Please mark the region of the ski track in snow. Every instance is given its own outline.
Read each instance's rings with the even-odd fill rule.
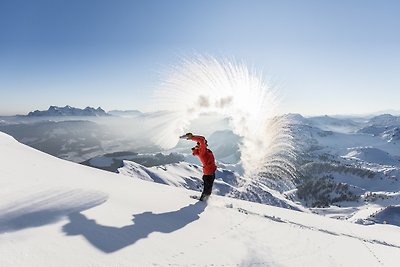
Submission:
[[[400,248],[400,246],[393,244],[388,243],[384,241],[376,240],[377,239],[371,240],[365,239],[362,237],[357,236],[353,234],[352,235],[343,233],[336,233],[325,229],[313,227],[314,226],[309,226],[291,221],[282,219],[279,217],[264,215],[249,211],[242,208],[236,208],[237,211],[246,214],[263,217],[263,218],[279,223],[285,223],[300,227],[300,228],[307,229],[314,231],[316,231],[336,236],[342,236],[352,238],[354,238],[363,242],[367,242],[372,244],[376,244],[393,247],[396,248]]]
[[[337,233],[326,229],[314,227],[288,220],[279,217],[262,214],[239,207],[234,207],[232,203],[226,203],[223,205],[214,205],[209,199],[204,205],[216,208],[225,208],[234,210],[239,213],[245,215],[241,221],[232,225],[227,226],[227,229],[216,235],[207,237],[203,240],[198,242],[193,246],[179,252],[171,256],[174,262],[180,257],[190,254],[195,253],[196,250],[204,246],[208,246],[213,241],[232,232],[237,230],[241,225],[242,227],[251,216],[256,216],[277,223],[283,223],[299,228],[330,235],[340,237],[340,236],[353,239],[360,241],[363,245],[376,260],[379,265],[383,266],[382,262],[379,258],[367,244],[376,244],[400,249],[400,245],[391,244],[384,241],[373,239],[374,240],[368,239],[355,235],[350,229],[346,228],[351,234],[343,233]],[[257,262],[253,262],[253,261],[240,266],[268,266],[272,263],[265,261]],[[306,257],[304,253],[286,258],[291,260],[302,257]],[[189,265],[198,266],[195,264],[186,264],[182,265],[177,263],[171,263],[170,266],[191,266]],[[321,247],[306,253],[311,255],[321,249]],[[220,266],[239,266],[238,264],[223,264]],[[326,244],[323,248],[328,248],[331,244]]]
[[[191,254],[195,252],[198,249],[204,246],[209,246],[212,242],[216,240],[222,236],[224,236],[230,232],[237,230],[238,227],[243,225],[248,219],[247,215],[240,221],[232,225],[228,225],[226,230],[221,232],[217,235],[213,235],[209,237],[207,237],[203,240],[199,242],[196,242],[196,245],[187,249],[176,254],[171,256],[171,258],[175,260],[181,256],[183,256],[186,254]],[[224,264],[221,266],[237,266],[237,264]],[[201,204],[208,206],[210,200],[206,202]],[[180,266],[175,264],[171,264],[171,266]],[[215,206],[213,206],[219,208],[221,207]]]
[[[356,236],[351,230],[346,227],[352,234],[338,233],[333,232],[325,229],[313,227],[287,220],[284,220],[278,217],[266,215],[264,215],[246,210],[242,208],[236,208],[237,211],[244,214],[262,217],[274,222],[279,223],[286,223],[299,228],[306,229],[313,231],[322,232],[322,233],[337,236],[341,236],[356,239],[362,243],[369,252],[377,261],[380,266],[384,266],[381,260],[367,244],[375,244],[387,246],[400,249],[400,246],[388,243],[387,242],[374,239],[375,240],[369,240],[362,237]],[[249,265],[262,265],[268,262],[264,262],[256,263],[253,262]],[[227,208],[233,208],[232,204],[228,205],[227,204]],[[309,254],[312,254],[312,250]],[[330,246],[328,244],[326,247]],[[304,256],[303,254],[299,256]],[[294,257],[289,259],[294,259]]]

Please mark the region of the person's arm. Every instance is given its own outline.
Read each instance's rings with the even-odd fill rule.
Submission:
[[[199,152],[200,154],[204,154],[206,152],[207,146],[205,142],[205,137],[197,135],[193,135],[191,138],[191,140],[199,143]]]

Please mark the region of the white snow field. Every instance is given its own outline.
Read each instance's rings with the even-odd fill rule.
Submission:
[[[400,227],[382,224],[360,225],[303,212],[299,212],[220,196],[212,196],[207,203],[199,202],[189,197],[197,192],[141,180],[80,165],[53,157],[21,144],[8,135],[0,132],[0,266],[238,266],[400,266]]]

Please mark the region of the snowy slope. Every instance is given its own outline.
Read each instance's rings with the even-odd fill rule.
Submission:
[[[192,163],[183,162],[152,167],[148,168],[132,161],[123,160],[123,167],[119,168],[118,172],[123,175],[172,186],[181,187],[192,190],[199,191],[203,190],[202,181],[203,176],[202,167]],[[218,166],[212,192],[214,195],[231,196],[246,200],[250,200],[255,202],[277,206],[295,210],[305,210],[301,206],[287,199],[278,191],[272,189],[273,185],[271,184],[268,186],[256,182],[251,186],[243,187],[239,186],[241,177],[235,172],[219,167]],[[275,187],[284,186],[283,181],[275,181]],[[288,186],[284,188],[292,188]]]
[[[370,147],[355,147],[353,148],[349,148],[347,153],[343,158],[353,159],[371,163],[377,163],[381,165],[387,165],[391,166],[392,165],[397,166],[395,165],[400,165],[400,161],[395,158],[388,153],[376,148]]]
[[[194,193],[185,189],[162,185],[95,169],[58,159],[21,144],[5,134],[0,132],[0,266],[213,266],[398,266],[400,251],[400,227],[380,224],[367,226],[359,225],[310,214],[213,195],[209,203],[197,202],[188,196]]]

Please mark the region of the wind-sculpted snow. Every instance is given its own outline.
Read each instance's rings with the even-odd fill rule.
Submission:
[[[72,190],[66,191],[62,189],[57,190],[47,191],[24,197],[23,199],[16,201],[11,205],[0,207],[0,233],[11,232],[33,227],[37,227],[57,222],[70,213],[83,211],[99,205],[103,203],[107,200],[107,195],[101,192],[82,190]]]
[[[250,70],[245,64],[233,62],[226,60],[218,60],[212,57],[200,56],[193,59],[183,60],[181,64],[173,68],[169,76],[158,90],[156,90],[153,105],[159,109],[168,111],[159,117],[161,123],[152,131],[155,142],[166,149],[174,147],[178,142],[177,137],[190,130],[188,127],[191,121],[206,113],[218,113],[229,118],[234,133],[243,139],[239,145],[241,155],[241,160],[244,170],[244,177],[249,178],[258,177],[260,173],[266,173],[279,178],[294,176],[294,167],[292,161],[294,156],[292,138],[288,125],[287,117],[279,115],[279,103],[276,91],[271,88],[264,80],[262,76],[254,70]]]

